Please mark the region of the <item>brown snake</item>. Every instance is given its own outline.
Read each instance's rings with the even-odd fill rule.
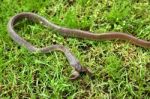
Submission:
[[[62,45],[52,45],[47,47],[39,48],[36,47],[18,35],[16,31],[15,33],[14,26],[20,19],[26,18],[35,22],[42,24],[47,27],[53,29],[57,31],[61,34],[65,36],[76,37],[80,38],[84,38],[92,40],[111,40],[116,39],[127,40],[132,43],[136,45],[148,48],[150,48],[150,42],[145,40],[139,39],[131,35],[125,33],[117,32],[99,33],[101,34],[92,33],[88,31],[84,31],[76,29],[71,29],[59,26],[50,22],[46,19],[43,17],[33,13],[27,12],[22,12],[24,13],[20,13],[14,16],[9,20],[7,28],[10,35],[13,40],[19,44],[26,47],[30,52],[48,53],[49,52],[56,50],[62,51],[64,53],[68,60],[70,64],[74,69],[74,71],[70,79],[75,79],[79,77],[81,72],[85,72],[86,73],[91,74],[91,73],[90,69],[86,68],[87,67],[82,67],[79,62],[75,57],[69,50],[69,49],[65,47]]]

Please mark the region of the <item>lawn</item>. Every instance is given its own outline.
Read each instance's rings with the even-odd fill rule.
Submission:
[[[50,21],[63,27],[74,28],[93,32],[94,33],[99,33],[113,31],[129,33],[141,39],[150,40],[150,4],[149,0],[0,0],[0,46],[1,44],[0,53],[0,99],[18,99],[22,98],[41,99],[90,99],[150,99],[150,49],[137,46],[131,44],[127,41],[116,40],[108,41],[95,41],[61,36],[59,33],[27,20],[20,21],[15,27],[20,35],[33,44],[39,47],[48,46],[52,44],[62,44],[68,47],[80,61],[82,65],[90,68],[93,72],[93,76],[83,75],[78,79],[74,81],[69,80],[72,69],[63,53],[56,51],[46,54],[30,53],[26,48],[15,43],[8,34],[7,29],[7,23],[12,16],[20,12],[34,12],[44,17]]]

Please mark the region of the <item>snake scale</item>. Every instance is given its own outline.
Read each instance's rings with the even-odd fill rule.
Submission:
[[[79,77],[80,75],[80,73],[84,72],[90,74],[92,74],[91,70],[89,68],[81,66],[81,65],[78,59],[70,52],[68,48],[63,46],[64,45],[53,45],[41,48],[38,48],[30,43],[20,36],[17,33],[14,28],[14,25],[19,21],[22,19],[27,18],[27,19],[37,23],[39,23],[47,27],[57,31],[62,35],[71,37],[75,37],[87,39],[92,40],[111,40],[116,39],[127,40],[133,44],[143,47],[148,48],[150,48],[150,42],[145,40],[139,39],[138,38],[126,33],[118,32],[99,33],[94,33],[87,31],[85,31],[77,29],[72,29],[59,26],[48,21],[48,20],[41,16],[34,13],[28,12],[24,12],[20,13],[15,15],[16,16],[11,17],[8,23],[7,27],[8,33],[9,33],[11,38],[20,45],[21,45],[27,48],[30,52],[47,53],[51,52],[52,51],[59,50],[57,51],[62,51],[65,55],[70,64],[73,68],[72,76],[69,78],[73,80]]]

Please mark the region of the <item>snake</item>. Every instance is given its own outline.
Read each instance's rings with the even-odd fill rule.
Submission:
[[[146,48],[150,48],[150,41],[140,39],[130,34],[121,32],[111,32],[97,33],[93,33],[89,31],[86,31],[78,29],[73,29],[65,27],[60,26],[49,21],[45,18],[35,13],[29,12],[22,12],[20,13],[15,14],[17,15],[12,16],[8,22],[7,26],[7,30],[11,38],[17,43],[21,46],[24,46],[29,52],[44,53],[49,53],[53,51],[59,51],[63,52],[67,59],[69,63],[72,67],[73,69],[71,75],[69,79],[74,80],[78,78],[79,78],[81,73],[86,73],[91,75],[93,73],[91,69],[90,69],[86,66],[82,66],[79,61],[72,52],[68,48],[63,45],[59,44],[53,44],[50,46],[42,47],[40,48],[33,45],[22,37],[18,35],[19,34],[15,31],[15,27],[14,27],[16,23],[23,19],[27,19],[36,23],[41,24],[48,28],[52,29],[56,31],[62,35],[66,37],[74,37],[83,39],[94,40],[113,40],[115,39],[126,40],[135,45],[140,46]]]

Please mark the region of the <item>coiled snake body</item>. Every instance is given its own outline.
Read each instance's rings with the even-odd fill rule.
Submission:
[[[131,35],[125,33],[117,32],[112,32],[97,34],[86,31],[84,31],[76,29],[71,29],[62,27],[57,25],[50,22],[46,19],[45,18],[34,13],[27,12],[23,12],[14,16],[9,20],[7,28],[10,35],[13,40],[19,44],[26,47],[30,52],[48,53],[49,52],[56,50],[62,51],[64,53],[70,64],[74,69],[74,71],[70,79],[74,79],[78,78],[81,72],[85,72],[91,74],[91,70],[86,67],[81,66],[81,65],[74,55],[70,52],[68,48],[67,48],[62,45],[52,45],[47,47],[39,48],[36,47],[18,35],[14,29],[14,25],[21,19],[26,18],[32,21],[37,22],[44,25],[45,26],[49,28],[53,29],[57,31],[61,34],[65,36],[76,37],[80,38],[84,38],[92,40],[111,40],[116,39],[127,40],[132,43],[136,45],[148,48],[150,48],[150,42],[145,40],[139,39]]]

